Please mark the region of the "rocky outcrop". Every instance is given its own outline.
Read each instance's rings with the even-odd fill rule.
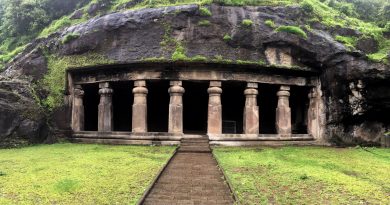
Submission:
[[[46,126],[45,117],[45,113],[35,102],[29,82],[17,80],[10,81],[0,81],[0,147],[8,147],[37,142],[43,142],[47,137],[48,130]]]
[[[307,40],[291,33],[278,32],[265,24],[265,20],[273,20],[277,26],[282,25],[304,25],[305,13],[298,7],[227,7],[215,5],[208,7],[212,14],[211,16],[202,14],[197,5],[182,6],[126,11],[94,18],[84,23],[67,28],[44,39],[39,39],[31,43],[23,53],[13,60],[1,75],[9,79],[26,79],[27,83],[38,82],[47,71],[47,64],[44,52],[60,56],[69,56],[84,55],[88,53],[99,53],[115,63],[127,63],[152,59],[171,59],[172,54],[179,44],[185,48],[185,55],[189,58],[201,55],[209,60],[216,59],[229,60],[266,61],[265,50],[271,46],[292,48],[292,55],[297,64],[312,67],[320,71],[323,96],[327,103],[327,132],[328,140],[347,143],[368,142],[375,144],[384,131],[389,129],[389,117],[383,113],[390,113],[390,98],[388,81],[390,73],[390,67],[383,64],[369,62],[362,51],[350,51],[342,44],[332,39],[334,34],[343,35],[350,34],[360,36],[359,32],[349,29],[337,28],[328,32],[324,27],[317,23],[309,30],[305,30],[308,36]],[[1,137],[7,129],[7,136],[18,134],[13,126],[6,124],[0,132]],[[62,40],[66,34],[76,33],[80,36],[64,44]],[[22,115],[17,112],[9,112],[7,119]],[[246,18],[253,22],[250,26],[246,26],[241,23]],[[364,49],[373,42],[360,42]],[[209,21],[208,25],[200,25],[200,21]]]

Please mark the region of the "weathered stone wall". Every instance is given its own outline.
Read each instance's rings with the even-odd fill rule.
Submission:
[[[297,7],[228,7],[213,5],[208,9],[212,12],[212,16],[202,16],[197,5],[183,6],[120,12],[92,19],[85,23],[73,26],[52,35],[45,39],[39,39],[31,43],[26,50],[10,63],[1,75],[0,79],[7,82],[17,80],[23,80],[29,85],[39,82],[47,71],[47,55],[55,55],[60,58],[64,56],[81,56],[91,53],[97,53],[108,59],[113,63],[128,63],[136,61],[148,61],[171,60],[175,50],[186,56],[188,61],[193,60],[195,56],[200,55],[203,60],[225,62],[249,61],[253,62],[278,63],[286,65],[308,66],[317,69],[321,72],[322,98],[325,102],[326,135],[328,140],[340,143],[372,142],[377,143],[379,138],[389,127],[388,117],[383,115],[390,109],[389,79],[390,71],[389,66],[377,63],[368,62],[360,52],[350,52],[341,44],[335,41],[329,31],[321,30],[324,27],[312,25],[313,29],[307,32],[308,38],[304,39],[290,33],[276,32],[271,27],[265,25],[265,20],[272,19],[276,25],[297,25],[302,24],[301,19],[305,18],[304,13]],[[14,136],[19,133],[9,125],[3,122],[0,138]],[[65,44],[61,43],[63,37],[70,33],[79,33],[81,37]],[[9,121],[23,118],[20,111],[14,110],[6,117]],[[37,96],[44,99],[47,95],[47,91],[37,88]],[[254,23],[248,27],[241,23],[243,19],[249,19]],[[39,109],[33,98],[29,97],[30,106]],[[200,20],[207,20],[211,23],[207,26],[199,25]],[[45,123],[40,120],[34,120],[38,127],[43,127]],[[278,55],[273,51],[274,47],[282,50]],[[270,57],[279,55],[278,61],[274,61]],[[31,133],[41,129],[33,128],[28,128]],[[12,97],[7,96],[0,100],[5,102]],[[355,90],[360,81],[364,86]],[[231,39],[224,39],[224,35],[229,35]],[[46,137],[38,134],[31,137]],[[0,112],[5,117],[6,110]],[[288,55],[285,51],[292,51]]]

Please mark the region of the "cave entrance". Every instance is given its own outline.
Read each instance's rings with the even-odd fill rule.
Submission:
[[[222,82],[222,89],[223,91],[221,96],[222,110],[222,134],[243,134],[243,112],[245,103],[245,99],[244,92],[246,85],[246,83],[240,82]]]
[[[99,88],[98,84],[94,83],[95,84],[86,84],[82,86],[84,93],[83,101],[84,105],[84,130],[87,131],[97,131],[98,129],[98,107],[100,99],[99,92],[98,94]]]
[[[276,134],[275,119],[276,121],[276,112],[277,102],[278,100],[277,93],[280,87],[280,85],[265,84],[259,84],[259,94],[257,100],[258,98],[259,114],[259,133],[264,134]]]
[[[132,125],[132,115],[133,93],[132,95],[133,82],[131,81],[121,81],[117,82],[112,82],[111,84],[113,91],[113,95],[112,99],[113,105],[113,126],[114,124],[113,130],[116,131],[131,131]]]
[[[183,87],[185,88],[185,92],[183,96],[183,132],[187,134],[205,134],[207,131],[207,123],[208,101],[208,95],[207,90],[209,86],[209,82],[193,82],[183,81]]]
[[[147,84],[148,91],[147,108],[148,106],[147,116],[148,132],[168,132],[168,124],[169,102],[170,98],[168,93],[169,85],[169,81],[148,81]]]
[[[307,134],[307,117],[309,104],[309,100],[308,96],[310,89],[309,87],[295,86],[291,86],[290,95],[291,120],[292,132],[292,134]]]

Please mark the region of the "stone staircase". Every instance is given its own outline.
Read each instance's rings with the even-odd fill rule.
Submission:
[[[207,136],[199,135],[195,135],[197,136],[188,136],[185,138],[181,140],[180,149],[179,147],[178,152],[197,153],[211,153],[211,150],[209,144],[209,138],[208,140]]]

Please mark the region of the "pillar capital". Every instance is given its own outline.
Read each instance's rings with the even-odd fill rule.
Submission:
[[[250,82],[247,83],[247,88],[258,88],[258,83]]]
[[[244,95],[248,96],[246,97],[254,96],[254,98],[257,94],[258,96],[258,90],[254,88],[246,88],[244,92]]]
[[[178,85],[172,85],[168,90],[168,92],[172,95],[181,95],[185,93],[185,89],[182,86]]]
[[[77,97],[83,97],[84,95],[84,91],[81,86],[82,85],[75,85],[73,91],[74,96]]]
[[[137,87],[146,87],[146,81],[144,80],[135,80],[134,82],[134,86]]]

